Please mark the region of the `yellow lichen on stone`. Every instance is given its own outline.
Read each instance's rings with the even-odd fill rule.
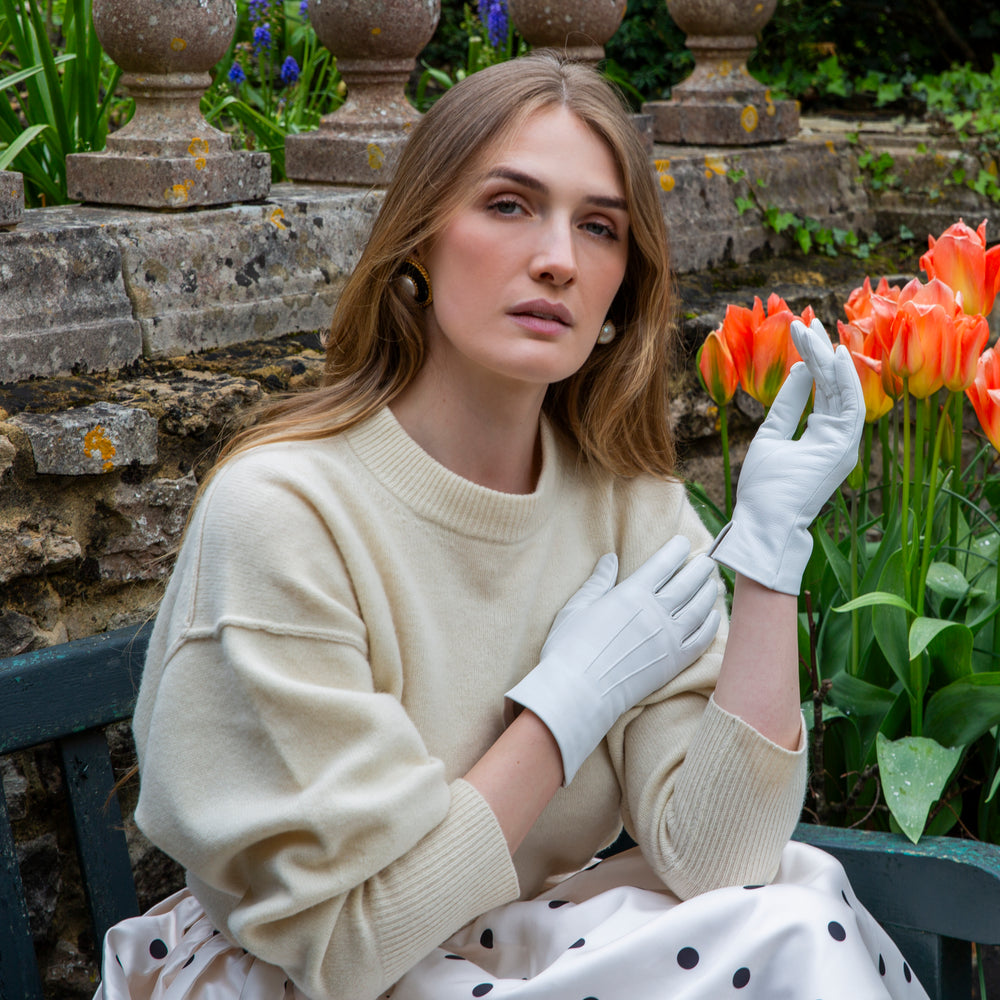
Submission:
[[[381,27],[373,27],[371,30],[371,34],[376,37],[381,34]]]
[[[185,179],[183,182],[175,184],[167,188],[164,192],[164,200],[173,207],[183,204],[188,201],[188,193],[195,183],[190,179]]]
[[[743,110],[740,116],[740,123],[744,130],[749,133],[754,131],[758,127],[759,116],[756,108],[752,105],[747,105]]]
[[[87,457],[98,457],[103,460],[102,465],[105,472],[110,471],[114,466],[113,459],[116,454],[116,448],[102,425],[97,425],[85,434],[84,443],[84,452]]]
[[[668,192],[672,190],[675,186],[675,180],[669,172],[670,163],[670,159],[659,159],[654,161],[654,166],[656,170],[661,189]]]
[[[369,167],[375,171],[381,170],[384,164],[384,153],[376,143],[370,142],[367,146],[367,150]]]
[[[178,37],[172,39],[170,45],[171,49],[176,52],[180,52],[186,49],[187,43],[185,39]]]
[[[275,207],[270,214],[269,219],[270,223],[279,229],[286,229],[287,227],[284,222],[284,214],[283,209],[279,207]]]
[[[709,178],[713,176],[725,176],[727,172],[727,168],[723,157],[716,155],[709,154],[705,156],[705,176]]]

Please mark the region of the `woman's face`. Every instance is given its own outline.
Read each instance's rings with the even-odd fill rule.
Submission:
[[[433,301],[427,312],[428,363],[440,366],[453,378],[470,378],[473,385],[504,383],[530,387],[543,395],[545,386],[574,374],[592,350],[626,270],[629,219],[620,172],[608,146],[571,112],[561,107],[534,113],[507,141],[502,141],[484,157],[470,181],[470,193],[423,259],[433,287]]]

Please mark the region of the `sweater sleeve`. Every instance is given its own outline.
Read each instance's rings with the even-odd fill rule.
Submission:
[[[807,775],[805,726],[797,750],[789,751],[770,741],[747,723],[717,706],[712,697],[728,635],[728,623],[725,618],[713,643],[703,656],[640,706],[623,716],[608,735],[609,750],[623,789],[623,813],[626,829],[639,845],[648,863],[681,900],[721,886],[767,883],[774,877],[783,850],[799,817]],[[678,530],[692,539],[692,553],[705,551],[712,540],[689,504],[681,504]],[[725,614],[720,582],[719,609]]]
[[[367,631],[340,550],[307,495],[261,470],[227,469],[213,483],[193,520],[153,637],[135,722],[142,781],[136,820],[150,839],[187,868],[189,883],[213,921],[233,942],[282,969],[306,995],[375,998],[450,934],[482,912],[518,897],[517,879],[502,832],[484,799],[463,780],[446,781],[442,762],[431,757],[395,691],[388,691],[369,663]]]

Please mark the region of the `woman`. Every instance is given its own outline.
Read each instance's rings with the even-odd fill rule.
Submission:
[[[808,523],[854,462],[864,409],[852,364],[816,327],[795,332],[802,356],[745,461],[735,515],[712,554],[738,571],[729,642],[707,536],[675,479],[667,403],[670,297],[666,237],[647,158],[621,104],[596,74],[543,53],[482,71],[447,93],[415,129],[356,271],[345,288],[332,325],[325,387],[274,406],[232,442],[201,494],[156,625],[134,722],[143,783],[135,819],[152,840],[187,867],[189,889],[109,933],[105,946],[104,997],[358,998],[468,997],[717,996],[718,984],[786,997],[783,959],[804,960],[826,996],[893,996],[904,963],[823,854],[785,846],[799,813],[805,780],[804,729],[798,702],[795,595],[809,549]],[[642,850],[564,880],[615,839],[623,823]],[[789,440],[816,380],[815,411],[801,440]],[[745,961],[715,947],[741,923]],[[802,907],[823,917],[821,932],[802,932]],[[757,897],[732,887],[771,882]]]

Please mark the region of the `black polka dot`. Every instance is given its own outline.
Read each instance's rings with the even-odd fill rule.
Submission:
[[[494,937],[492,929],[486,928],[481,935],[480,940],[481,946],[488,949],[492,949],[494,946]]]
[[[904,961],[903,968],[904,976],[907,982],[911,982],[912,978],[912,974],[908,964]]]
[[[568,904],[567,900],[550,900],[547,906],[551,909],[556,909]]]
[[[165,958],[168,952],[168,949],[166,945],[162,940],[157,938],[152,941],[149,946],[149,952],[152,957],[157,960]]]
[[[465,960],[463,956],[458,955],[454,954],[446,954],[444,958],[451,960]]]
[[[195,958],[195,954],[192,954],[187,960],[184,964],[183,968],[186,968],[191,965]]]
[[[585,946],[585,938],[580,938],[569,947],[572,949],[576,949]]]
[[[749,968],[743,967],[735,971],[732,982],[734,987],[738,989],[744,988],[750,981],[751,976]]]
[[[477,997],[482,997],[492,991],[494,983],[481,983],[474,987],[472,991],[472,996]]]
[[[884,958],[880,953],[879,957],[878,968],[881,976],[886,976],[886,967]]]
[[[684,947],[678,953],[677,958],[677,962],[680,967],[687,970],[693,969],[698,963],[700,957],[697,950],[692,947]]]
[[[212,934],[213,937],[219,934],[221,932],[217,929],[213,929]]]
[[[120,956],[116,954],[115,958],[120,967],[124,970],[124,967],[121,961]]]
[[[743,886],[744,889],[749,890],[753,890],[763,888],[765,884],[752,884]]]
[[[831,921],[828,925],[828,932],[833,939],[837,941],[844,941],[846,938],[846,932],[843,926],[838,921]]]
[[[845,903],[846,904],[850,907],[852,906],[851,905],[847,897],[845,892],[842,889],[842,897]]]

